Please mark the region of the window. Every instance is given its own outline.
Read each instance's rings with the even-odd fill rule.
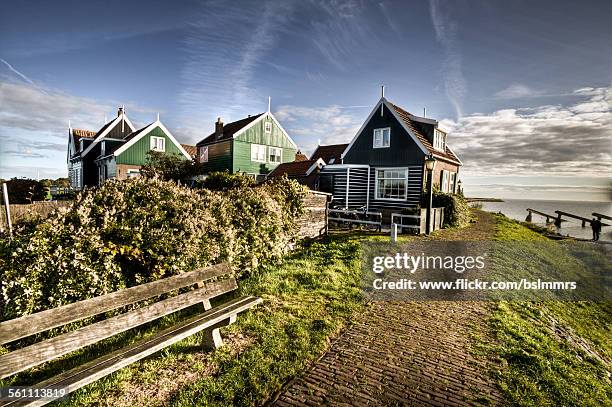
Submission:
[[[448,192],[448,171],[444,170],[442,170],[441,173],[441,177],[440,190],[445,193]]]
[[[137,169],[128,169],[127,172],[127,177],[130,178],[135,178],[140,176],[140,171]]]
[[[395,200],[405,200],[407,197],[408,175],[408,168],[395,168],[391,169],[376,169],[376,199]]]
[[[208,161],[208,146],[204,146],[199,148],[199,159],[200,163],[207,163]]]
[[[266,161],[266,145],[251,144],[251,161],[261,162],[265,163]]]
[[[385,148],[390,146],[390,128],[380,128],[374,130],[373,145],[374,148]]]
[[[446,147],[446,134],[443,132],[435,128],[434,133],[434,147],[435,149],[444,151]]]
[[[281,163],[282,159],[282,150],[281,148],[273,147],[269,147],[269,162],[272,163]]]
[[[265,133],[270,134],[272,131],[272,123],[268,121],[266,121],[264,127],[265,125]]]
[[[453,193],[457,192],[456,191],[456,178],[457,174],[453,172],[454,173],[450,173],[449,190],[448,192]]]
[[[154,151],[165,152],[165,138],[161,137],[156,137],[152,136],[150,140],[150,149]]]

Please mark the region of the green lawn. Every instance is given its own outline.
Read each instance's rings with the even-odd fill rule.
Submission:
[[[564,301],[545,301],[539,302],[517,301],[502,301],[494,303],[490,321],[490,340],[481,340],[479,349],[500,362],[500,367],[493,373],[510,404],[524,406],[597,406],[612,405],[611,365],[612,355],[612,302]],[[495,240],[540,241],[544,238],[519,223],[497,215]],[[534,245],[526,247],[525,257],[537,257],[562,267],[567,264],[580,262],[559,243],[552,254],[548,248],[545,252],[537,252],[545,246]]]
[[[339,236],[325,239],[298,250],[279,266],[268,267],[259,274],[240,282],[241,293],[261,296],[265,302],[255,309],[239,316],[236,324],[222,330],[222,335],[232,343],[213,352],[204,352],[199,348],[200,336],[196,335],[181,342],[148,359],[125,368],[74,393],[62,405],[96,405],[102,400],[109,404],[120,405],[250,405],[259,404],[280,389],[283,384],[305,368],[325,351],[333,337],[350,322],[352,316],[364,306],[359,286],[360,270],[360,252],[359,237]],[[152,331],[151,327],[135,336],[122,336],[114,341],[124,345]],[[95,354],[97,348],[71,358],[71,365],[87,358],[87,354]],[[61,369],[67,362],[58,361],[55,368]],[[162,320],[162,325],[169,325],[173,319]],[[49,365],[43,371],[49,372]]]

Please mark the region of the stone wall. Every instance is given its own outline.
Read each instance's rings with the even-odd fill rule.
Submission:
[[[332,195],[316,191],[309,191],[303,199],[305,212],[297,221],[297,224],[299,228],[299,238],[314,238],[326,233],[327,231],[327,203],[331,196]]]

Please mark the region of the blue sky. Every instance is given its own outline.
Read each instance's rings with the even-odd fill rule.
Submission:
[[[217,115],[227,122],[266,110],[268,96],[272,96],[272,110],[303,150],[309,154],[318,143],[349,142],[380,96],[380,84],[385,83],[387,98],[412,112],[441,120],[452,131],[448,142],[466,163],[461,173],[468,194],[508,197],[591,200],[608,200],[612,159],[612,30],[609,23],[612,1],[373,1],[269,1],[235,2],[207,1],[103,1],[24,1],[1,5],[0,23],[0,176],[64,177],[68,119],[74,127],[95,130],[123,104],[134,124],[145,125],[160,112],[162,121],[183,143],[195,143],[211,132]]]

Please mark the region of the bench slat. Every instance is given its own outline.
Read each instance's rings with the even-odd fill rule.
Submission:
[[[235,299],[184,321],[160,332],[153,336],[82,365],[72,370],[53,377],[34,386],[39,387],[50,387],[54,386],[67,388],[67,392],[72,392],[107,375],[148,356],[194,334],[253,307],[262,302],[261,298],[249,296]],[[32,406],[42,406],[50,401],[44,400],[25,402],[16,400],[5,404],[0,402],[0,406],[13,407],[25,405]]]
[[[4,378],[51,360],[125,331],[211,298],[236,289],[237,285],[234,278],[208,283],[202,288],[172,297],[152,304],[84,327],[14,351],[0,357],[0,379]]]
[[[118,291],[97,297],[54,308],[0,323],[0,345],[73,322],[93,316],[140,301],[191,285],[203,280],[207,280],[231,273],[231,269],[227,263],[223,263],[200,269]]]

